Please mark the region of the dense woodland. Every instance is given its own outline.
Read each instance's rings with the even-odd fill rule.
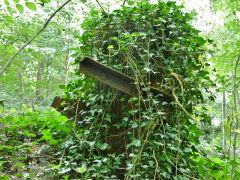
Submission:
[[[180,0],[176,1],[160,0],[44,0],[0,0],[0,179],[119,179],[220,180],[240,180],[240,97],[239,93],[240,69],[239,63],[240,59],[240,2],[236,0]]]

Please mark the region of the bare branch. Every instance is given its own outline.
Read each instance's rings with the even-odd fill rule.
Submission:
[[[19,51],[15,53],[6,64],[1,70],[0,73],[0,77],[3,74],[13,61],[18,54],[20,54],[20,52],[30,44],[38,35],[44,31],[51,20],[62,8],[70,2],[73,0],[69,0],[67,1],[53,13],[50,17],[46,22],[42,28],[43,29],[41,29],[26,43],[18,50]]]
[[[96,0],[96,1],[101,8],[104,13],[105,11],[104,9],[98,0]]]

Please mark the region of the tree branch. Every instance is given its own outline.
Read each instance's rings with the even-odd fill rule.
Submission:
[[[20,54],[20,52],[32,42],[38,35],[44,31],[51,20],[61,9],[71,1],[73,0],[69,0],[67,1],[53,13],[50,17],[46,22],[42,28],[43,29],[41,29],[26,43],[18,50],[19,51],[15,53],[6,64],[1,70],[0,73],[0,77],[3,74],[13,61],[18,54]]]
[[[128,0],[124,0],[123,5],[124,6],[127,1]]]
[[[96,1],[100,7],[101,7],[102,11],[106,13],[104,9],[98,0],[96,0]]]

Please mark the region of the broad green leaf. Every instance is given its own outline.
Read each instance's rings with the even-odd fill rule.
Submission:
[[[29,178],[35,178],[38,177],[34,174],[30,174],[26,177]]]
[[[8,0],[4,0],[5,5],[9,6],[10,4]]]
[[[115,47],[113,45],[109,45],[107,49],[113,49]]]
[[[60,171],[59,172],[60,174],[64,174],[71,171],[71,168],[64,168]]]
[[[43,3],[48,3],[52,0],[39,0]]]
[[[19,0],[14,0],[15,3],[19,3],[21,1]]]
[[[5,175],[0,175],[0,179],[3,180],[9,180],[9,178]]]
[[[117,37],[111,37],[112,40],[117,40]]]
[[[22,163],[16,163],[16,165],[21,167],[25,165]]]
[[[30,2],[26,2],[25,4],[30,10],[35,11],[37,10],[36,5],[34,3]]]
[[[32,133],[28,132],[30,131],[25,130],[23,134],[26,136],[32,137],[36,137],[36,134]]]
[[[55,168],[53,169],[58,169],[62,166],[60,165],[58,165],[50,164],[49,166]]]
[[[87,169],[84,167],[79,167],[75,169],[77,170],[76,171],[79,173],[84,173]]]
[[[129,4],[127,5],[131,5],[129,6],[134,5],[134,1],[130,0],[126,2]]]
[[[133,139],[133,140],[132,144],[138,147],[142,146],[141,145],[141,141],[137,139]]]
[[[16,4],[16,7],[20,13],[22,13],[24,9],[24,7],[20,4]]]
[[[12,12],[12,8],[11,7],[7,7],[8,12],[11,14]]]

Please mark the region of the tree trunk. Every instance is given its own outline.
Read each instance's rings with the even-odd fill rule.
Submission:
[[[20,70],[20,68],[18,68],[18,73],[20,80],[20,109],[22,109],[23,102],[24,96],[23,81],[22,70],[22,66]]]
[[[38,70],[37,75],[36,90],[36,103],[41,104],[43,102],[43,98],[42,83],[43,71],[44,65],[43,60],[39,60],[38,63]]]
[[[226,149],[226,137],[225,128],[226,114],[226,93],[224,89],[223,93],[223,97],[222,110],[222,127],[223,141],[223,150],[226,154],[227,147]]]
[[[237,100],[239,106],[240,104],[239,93],[237,89],[236,96],[237,94]]]
[[[233,90],[234,104],[234,114],[236,117],[237,111],[237,83],[236,85],[237,77],[237,70],[238,64],[240,60],[240,55],[236,61],[236,62],[234,70],[234,74],[233,78],[234,84]],[[236,160],[236,145],[238,133],[236,131],[234,134],[233,150],[233,160]],[[236,119],[235,130],[239,129],[238,128],[239,121],[238,117],[234,118]],[[233,179],[234,175],[234,170],[236,166],[237,165],[233,165],[232,167],[231,176]]]
[[[67,43],[67,49],[65,63],[65,74],[64,83],[65,87],[67,85],[68,77],[69,70],[70,56],[70,49],[69,51],[70,43],[70,28],[67,28],[67,29],[66,33],[68,34]],[[68,22],[70,25],[71,21],[71,17],[68,13]]]
[[[51,84],[51,77],[49,73],[49,69],[51,64],[50,56],[47,61],[46,70],[46,82],[45,80],[46,84],[47,92],[47,96],[48,98],[51,94],[52,87]]]
[[[69,68],[70,54],[69,46],[70,44],[70,39],[68,39],[68,46],[66,54],[65,67],[65,73],[64,84],[66,87],[68,79]]]

